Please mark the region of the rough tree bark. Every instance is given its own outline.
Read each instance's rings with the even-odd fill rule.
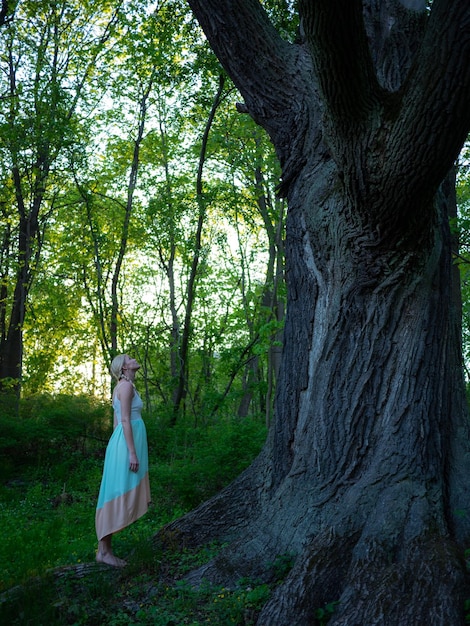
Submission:
[[[463,552],[470,544],[469,475],[470,463],[469,431],[462,378],[459,319],[447,215],[452,208],[452,180],[449,173],[470,127],[470,4],[465,0],[435,0],[429,13],[423,0],[298,0],[301,21],[298,40],[293,44],[282,40],[257,0],[188,0],[214,50],[244,97],[241,107],[269,132],[283,168],[281,190],[288,199],[286,250],[288,301],[282,368],[277,390],[276,417],[264,450],[248,470],[220,494],[170,526],[195,544],[219,537],[229,544],[218,557],[189,576],[196,583],[203,578],[234,585],[244,575],[270,580],[272,563],[278,555],[295,553],[295,565],[259,615],[259,626],[285,626],[315,624],[314,608],[338,600],[330,626],[427,624],[454,625],[463,623],[463,602],[468,592]]]

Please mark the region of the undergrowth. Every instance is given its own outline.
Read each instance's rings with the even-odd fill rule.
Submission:
[[[105,449],[111,428],[110,408],[82,398],[59,397],[54,399],[46,397],[25,403],[20,419],[0,413],[0,622],[11,624],[107,624],[111,625],[150,624],[157,626],[213,624],[252,624],[256,613],[270,594],[268,586],[244,581],[234,590],[206,585],[196,590],[183,583],[184,572],[211,557],[218,546],[210,546],[196,552],[158,547],[150,540],[164,524],[180,516],[223,487],[250,463],[264,442],[265,430],[262,420],[250,419],[223,420],[197,427],[182,423],[172,428],[164,421],[145,416],[149,440],[150,480],[153,502],[148,514],[116,535],[113,542],[116,553],[129,561],[129,565],[121,571],[94,563],[96,544],[94,517]]]
[[[205,584],[195,590],[182,579],[189,567],[199,565],[212,556],[219,547],[209,546],[194,552],[185,551],[168,553],[153,545],[146,539],[134,543],[131,563],[124,569],[118,570],[99,565],[90,565],[83,574],[76,568],[46,575],[30,581],[12,592],[9,599],[2,603],[0,616],[3,622],[14,626],[25,624],[45,624],[106,625],[113,626],[145,624],[156,626],[168,626],[188,624],[195,626],[206,624],[225,625],[231,624],[248,626],[254,624],[259,611],[271,593],[269,586],[264,584],[249,584],[246,580],[235,589]]]

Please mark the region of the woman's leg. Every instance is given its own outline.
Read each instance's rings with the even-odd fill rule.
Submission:
[[[112,548],[112,534],[103,537],[98,544],[98,549],[96,557],[96,561],[110,565],[116,567],[122,567],[127,564],[125,560],[121,559],[114,555]]]

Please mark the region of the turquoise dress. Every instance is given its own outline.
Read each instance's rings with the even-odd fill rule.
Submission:
[[[135,521],[147,512],[150,499],[150,491],[148,471],[148,449],[146,429],[141,414],[143,403],[136,390],[132,399],[130,417],[136,453],[139,461],[139,470],[133,473],[129,468],[129,454],[121,420],[121,405],[116,393],[113,398],[113,406],[117,424],[108,443],[105,456],[103,474],[99,493],[95,519],[97,536],[99,540],[106,536],[117,532]]]

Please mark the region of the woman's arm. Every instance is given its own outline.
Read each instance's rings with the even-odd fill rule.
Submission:
[[[126,442],[129,453],[129,467],[131,471],[137,472],[139,467],[139,461],[137,457],[135,447],[131,423],[131,405],[134,394],[134,387],[130,382],[122,381],[119,391],[118,396],[121,406],[121,421]]]

